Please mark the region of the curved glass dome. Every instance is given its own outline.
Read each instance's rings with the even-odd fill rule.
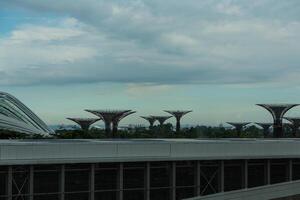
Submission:
[[[48,128],[46,124],[36,115],[27,107],[20,101],[13,96],[7,93],[1,92],[0,93],[0,129],[8,130],[30,134],[44,134],[44,135],[54,132],[49,128]]]

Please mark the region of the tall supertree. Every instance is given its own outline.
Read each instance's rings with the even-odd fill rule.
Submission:
[[[290,132],[292,133],[293,136],[293,130],[294,128],[292,123],[290,122],[285,123],[287,122],[283,122],[283,132],[285,137],[288,137],[288,135],[284,134]]]
[[[173,116],[151,116],[154,118],[159,121],[161,127],[162,125],[163,127],[164,122]]]
[[[264,138],[267,138],[270,132],[270,127],[274,126],[273,125],[273,123],[260,123],[256,122],[255,124],[256,124],[263,128],[263,132]]]
[[[88,131],[91,125],[100,120],[102,119],[99,118],[66,118],[76,123],[80,126],[82,130],[87,131]]]
[[[235,129],[237,133],[238,137],[240,137],[243,129],[246,125],[250,124],[250,122],[226,122],[229,124],[235,127]]]
[[[165,127],[163,126],[166,120],[167,120],[173,116],[151,116],[154,118],[159,122],[160,126],[160,132],[163,133],[165,132]]]
[[[114,138],[116,135],[117,135],[119,122],[124,118],[134,113],[136,113],[136,111],[130,111],[126,112],[119,116],[115,117],[113,121],[112,122],[113,129],[112,132]]]
[[[274,121],[273,126],[273,135],[274,137],[279,138],[284,136],[283,131],[283,126],[282,122],[283,120],[284,114],[292,108],[299,105],[300,104],[257,104],[257,105],[262,107],[269,111],[270,112],[272,116]]]
[[[154,124],[156,120],[156,118],[152,116],[139,116],[142,118],[148,121],[150,125],[149,124],[149,129],[152,129]]]
[[[181,127],[180,121],[183,116],[191,112],[192,112],[192,110],[180,111],[178,110],[174,111],[170,110],[166,110],[164,111],[172,115],[176,118],[176,132],[179,132]]]
[[[132,110],[91,110],[87,109],[86,111],[91,113],[99,117],[104,121],[105,125],[105,132],[112,137],[116,136],[112,134],[112,125],[113,121],[119,118],[124,114],[131,111]]]
[[[291,127],[293,131],[293,136],[296,137],[300,126],[300,118],[298,117],[285,117],[283,118],[291,122],[292,123]]]

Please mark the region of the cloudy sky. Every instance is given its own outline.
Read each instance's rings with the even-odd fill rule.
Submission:
[[[214,125],[227,121],[271,121],[271,115],[253,104],[258,103],[300,103],[300,0],[187,0],[183,1],[169,0],[53,0],[0,0],[0,90],[12,93],[23,101],[49,124],[68,123],[64,117],[83,116],[91,116],[82,110],[86,108],[107,109],[120,109],[127,108],[137,110],[139,114],[129,117],[124,123],[143,123],[138,115],[161,114],[163,109],[191,109],[195,111],[183,120],[185,124],[210,124]],[[300,115],[300,109],[294,109],[289,115]]]

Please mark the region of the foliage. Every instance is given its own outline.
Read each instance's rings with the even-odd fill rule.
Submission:
[[[172,124],[166,124],[162,126],[155,126],[150,130],[143,127],[130,128],[126,130],[119,130],[118,133],[117,138],[177,138],[237,138],[237,132],[233,129],[228,129],[220,125],[215,127],[211,126],[198,126],[187,128],[183,128],[180,132],[176,133]],[[29,135],[8,131],[0,131],[0,139],[52,139],[50,138],[57,139],[99,139],[110,138],[110,136],[106,134],[104,130],[93,128],[88,131],[85,131],[77,129],[73,130],[63,130],[65,129],[58,130],[50,136],[34,135]],[[241,138],[263,138],[263,131],[255,126],[254,125],[246,128],[242,133]],[[285,127],[285,133],[286,137],[292,137],[292,131],[289,127]]]
[[[198,126],[187,128],[183,128],[180,132],[176,133],[172,124],[166,124],[161,127],[159,125],[154,127],[150,130],[142,127],[130,128],[127,130],[119,130],[117,138],[236,138],[237,134],[235,130],[231,129],[227,129],[220,125],[216,127],[208,126]],[[92,129],[86,132],[79,130],[58,130],[54,136],[56,138],[70,139],[81,138],[93,138],[97,139],[104,138],[109,138],[111,137],[105,134],[104,130]],[[263,131],[255,126],[250,126],[244,130],[241,136],[243,138],[259,138],[263,137]]]

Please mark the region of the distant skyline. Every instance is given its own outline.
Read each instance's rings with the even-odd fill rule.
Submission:
[[[94,0],[10,0],[0,2],[0,85],[1,91],[9,92],[19,98],[49,124],[71,124],[65,117],[92,117],[83,109],[131,109],[139,112],[123,120],[121,124],[146,124],[145,120],[139,118],[140,115],[166,115],[162,110],[171,109],[194,110],[182,119],[182,124],[199,124],[216,125],[230,121],[254,121],[271,122],[272,118],[268,112],[254,105],[258,103],[300,103],[300,2],[296,0],[189,0],[185,1],[157,0],[114,0],[110,1]],[[300,116],[300,108],[294,108],[286,115],[293,116]],[[168,120],[175,125],[175,118]]]

